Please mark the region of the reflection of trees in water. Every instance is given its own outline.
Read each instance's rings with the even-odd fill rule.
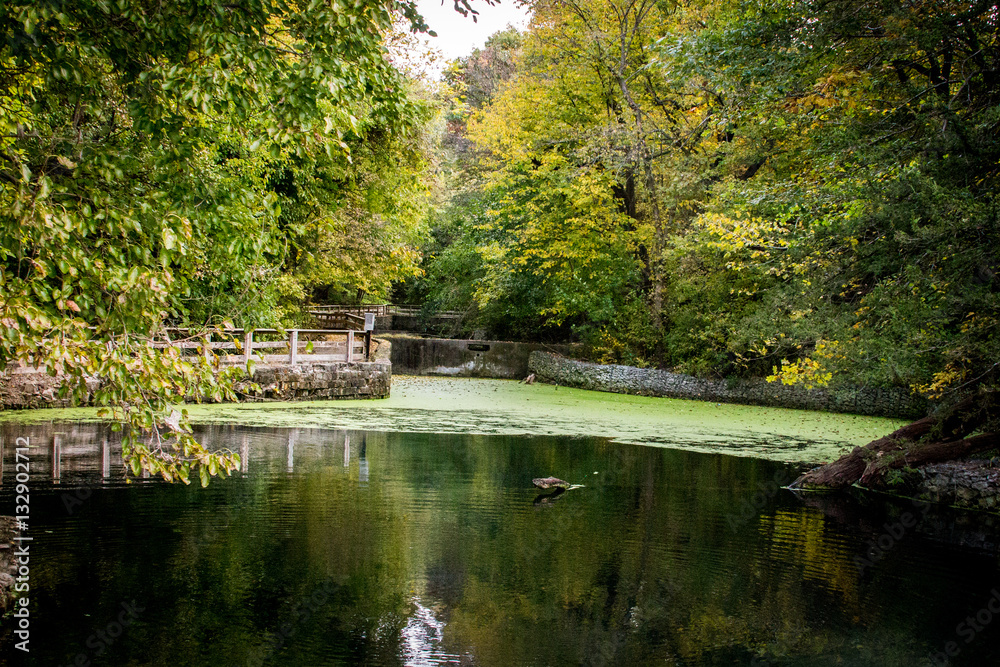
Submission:
[[[247,451],[247,474],[200,489],[154,482],[142,488],[111,487],[90,496],[37,571],[52,599],[43,600],[50,615],[78,624],[81,603],[100,618],[99,604],[139,594],[150,615],[140,637],[147,653],[229,664],[266,652],[266,639],[291,623],[278,657],[286,664],[318,664],[329,652],[379,663],[412,662],[448,655],[483,664],[635,664],[658,660],[697,664],[748,664],[754,654],[818,661],[839,653],[887,665],[912,663],[918,650],[911,611],[924,591],[939,592],[950,580],[930,572],[931,583],[913,580],[910,572],[859,576],[853,560],[864,546],[864,516],[877,528],[882,519],[868,507],[837,507],[825,513],[782,492],[772,496],[747,520],[735,523],[725,519],[784,468],[770,462],[621,445],[590,439],[367,433],[320,429],[279,429],[214,426],[199,430],[203,442]],[[66,441],[62,492],[81,480],[101,487],[101,449],[83,441],[101,433],[95,426],[76,426]],[[586,486],[539,507],[530,479],[549,473]],[[338,584],[328,601],[312,610],[301,605],[324,581]],[[905,614],[891,597],[909,586]],[[63,527],[69,519],[59,514],[44,520]],[[40,438],[52,433],[41,427],[27,427]]]
[[[878,646],[864,655],[887,664],[911,664],[916,655],[908,626],[885,618],[883,606],[869,608],[846,540],[821,515],[785,494],[777,497],[735,532],[722,517],[772,477],[776,466],[754,461],[599,445],[584,467],[603,468],[596,460],[614,461],[615,479],[566,496],[540,513],[519,513],[484,531],[473,521],[460,543],[449,542],[451,558],[466,565],[459,599],[453,587],[448,590],[445,639],[451,648],[474,645],[483,664],[514,662],[579,662],[583,664],[625,664],[658,659],[695,664],[748,664],[754,655],[814,657],[856,653],[846,630],[882,625]],[[580,469],[570,451],[560,467],[548,464],[530,473]]]

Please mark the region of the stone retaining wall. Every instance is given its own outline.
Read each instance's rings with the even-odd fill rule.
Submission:
[[[385,398],[390,394],[392,367],[388,360],[381,360],[376,354],[376,362],[356,362],[304,363],[293,365],[258,365],[254,370],[253,377],[236,383],[235,388],[244,400],[301,400]],[[0,373],[0,409],[24,409],[69,407],[68,400],[56,398],[60,379],[37,372]],[[93,393],[99,386],[98,379],[90,379],[87,383]],[[259,392],[251,388],[253,384],[259,385]]]
[[[996,511],[1000,510],[1000,470],[988,461],[971,460],[973,461],[950,462],[926,465],[915,471],[903,473],[904,482],[916,481],[917,487],[914,496],[936,503],[940,503],[960,507]]]
[[[390,391],[392,370],[391,363],[377,362],[325,363],[255,367],[252,380],[237,383],[236,389],[248,399],[296,400],[346,399],[369,398],[388,398]],[[255,392],[249,388],[252,383],[259,384],[261,391]]]
[[[753,379],[729,381],[710,380],[654,369],[644,369],[619,365],[603,365],[579,361],[544,352],[531,352],[529,366],[540,380],[566,386],[618,393],[815,410],[900,418],[918,418],[926,415],[929,407],[928,402],[903,389],[854,387],[811,390]]]
[[[25,409],[70,407],[70,401],[58,398],[58,390],[62,379],[33,369],[8,369],[7,372],[0,373],[0,409]],[[96,378],[87,378],[88,388],[92,394],[101,385]]]

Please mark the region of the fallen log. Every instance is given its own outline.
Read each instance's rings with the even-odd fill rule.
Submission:
[[[992,432],[963,439],[930,444],[918,447],[899,455],[885,457],[872,462],[860,477],[859,482],[864,487],[877,488],[883,485],[887,473],[891,470],[906,467],[915,467],[927,464],[957,460],[974,454],[1000,447],[1000,433]]]
[[[888,435],[870,443],[864,447],[857,447],[848,454],[835,461],[804,473],[789,486],[794,489],[835,490],[852,485],[860,479],[873,459],[886,453],[903,450],[905,444],[927,434],[934,425],[934,421],[930,416],[907,425]]]
[[[913,422],[863,447],[858,447],[834,462],[810,470],[794,481],[788,488],[807,490],[838,490],[859,482],[866,476],[873,482],[882,477],[890,469],[916,465],[916,461],[927,463],[944,461],[993,448],[983,436],[962,440],[965,436],[977,429],[990,415],[991,396],[985,398],[981,396],[970,396],[950,408]],[[931,434],[935,440],[929,444],[920,443]]]

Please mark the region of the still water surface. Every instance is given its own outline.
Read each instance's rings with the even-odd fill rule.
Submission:
[[[600,438],[369,432],[329,429],[204,426],[198,432],[208,443],[248,454],[244,471],[204,489],[149,480],[125,486],[118,464],[104,471],[100,425],[4,425],[5,467],[0,504],[13,507],[11,448],[15,435],[29,435],[34,441],[31,505],[31,653],[26,657],[13,650],[9,621],[4,623],[1,653],[15,664],[174,665],[564,665],[920,665],[950,642],[959,650],[951,665],[1000,665],[1000,617],[973,630],[961,622],[986,608],[999,579],[996,528],[989,517],[872,498],[800,499],[776,487],[801,470],[793,464],[619,443]],[[531,487],[531,478],[549,474],[586,486],[557,496],[543,495]],[[56,430],[64,433],[57,485],[47,444]],[[908,511],[917,525],[898,528]],[[885,552],[869,552],[881,540]],[[869,567],[859,559],[877,555]]]

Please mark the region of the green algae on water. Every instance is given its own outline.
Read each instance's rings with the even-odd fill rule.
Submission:
[[[319,427],[376,431],[524,435],[597,436],[624,443],[765,458],[779,461],[815,463],[832,460],[848,449],[865,444],[898,428],[903,422],[891,419],[788,409],[624,395],[505,380],[395,376],[389,399],[192,405],[186,406],[194,424],[235,424],[265,427]],[[27,423],[58,421],[98,421],[97,408],[0,412],[0,420]]]

